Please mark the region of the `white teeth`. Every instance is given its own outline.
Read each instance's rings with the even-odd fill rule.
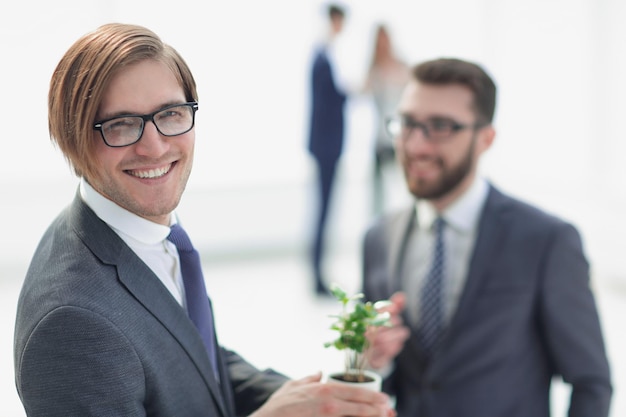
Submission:
[[[139,178],[157,178],[162,176],[166,174],[170,170],[171,166],[171,164],[164,167],[156,169],[154,169],[146,171],[137,171],[133,170],[129,171],[130,174]]]

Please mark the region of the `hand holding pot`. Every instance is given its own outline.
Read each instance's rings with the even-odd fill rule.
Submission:
[[[395,417],[396,412],[389,407],[389,398],[386,394],[352,386],[335,384],[328,384],[321,382],[321,372],[301,379],[287,382],[269,398],[267,402],[250,417],[344,417],[348,416],[361,417]]]

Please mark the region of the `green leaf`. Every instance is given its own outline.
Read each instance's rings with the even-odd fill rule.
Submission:
[[[346,292],[336,284],[332,283],[330,289],[331,293],[340,301],[342,301],[347,298]]]
[[[338,332],[338,338],[331,342],[326,342],[324,346],[346,351],[346,369],[353,369],[360,373],[367,366],[365,352],[369,346],[368,341],[365,335],[369,327],[390,326],[390,312],[379,313],[378,309],[388,306],[392,303],[387,300],[382,300],[375,303],[362,301],[364,294],[360,293],[350,296],[337,284],[331,284],[332,293],[342,305],[342,310],[340,314],[330,315],[334,320],[329,329]]]

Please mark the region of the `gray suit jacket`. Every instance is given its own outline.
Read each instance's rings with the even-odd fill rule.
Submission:
[[[589,286],[589,270],[578,231],[571,225],[503,194],[491,186],[481,219],[466,283],[456,311],[445,333],[441,348],[431,359],[426,359],[416,338],[412,336],[396,359],[394,371],[385,382],[385,389],[396,395],[399,417],[545,417],[550,415],[549,391],[552,378],[559,375],[572,386],[569,417],[607,417],[612,393],[609,368],[595,301]],[[367,232],[364,242],[364,292],[369,300],[385,299],[401,288],[398,268],[402,265],[407,238],[414,224],[415,212],[413,208],[384,217]]]
[[[198,332],[184,311],[154,274],[117,235],[88,208],[77,195],[74,201],[51,225],[40,242],[26,276],[19,299],[15,332],[14,353],[16,386],[28,416],[143,416],[182,417],[246,415],[261,405],[287,378],[272,371],[259,371],[233,352],[221,348],[219,356],[220,384],[213,375],[208,356]]]

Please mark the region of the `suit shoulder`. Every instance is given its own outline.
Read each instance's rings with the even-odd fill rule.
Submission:
[[[523,199],[503,193],[492,187],[484,212],[483,218],[487,218],[500,215],[503,218],[521,225],[520,229],[532,234],[537,233],[541,235],[548,233],[555,233],[565,230],[579,234],[577,227],[570,221],[555,213],[549,211]]]
[[[376,217],[368,224],[367,229],[384,228],[404,220],[414,212],[414,208],[403,208],[399,209],[397,208],[393,210],[382,214]]]
[[[406,208],[395,209],[389,212],[385,213],[374,219],[370,223],[366,228],[366,233],[365,231],[366,238],[375,236],[386,235],[390,233],[393,230],[406,227],[411,221],[411,219],[414,214],[414,208],[410,207]]]

